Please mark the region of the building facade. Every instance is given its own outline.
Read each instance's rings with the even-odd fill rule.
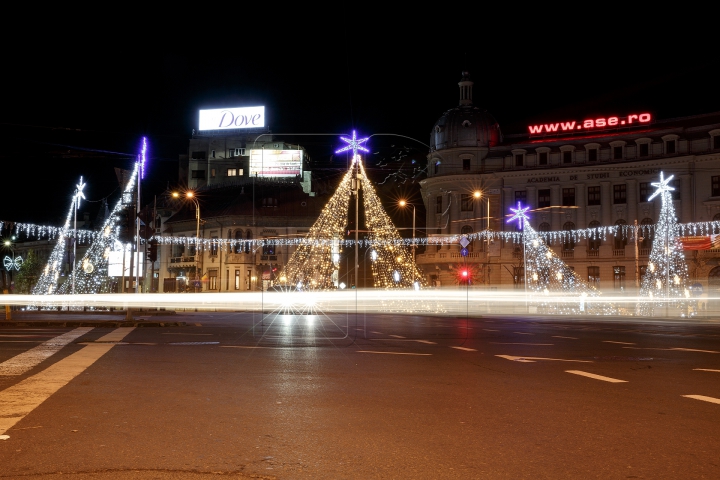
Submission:
[[[679,223],[703,222],[720,219],[720,112],[683,118],[658,120],[648,113],[531,125],[526,133],[504,136],[492,115],[472,104],[472,82],[468,73],[462,72],[459,105],[443,114],[431,130],[427,178],[421,181],[428,235],[458,235],[486,230],[509,231],[516,227],[505,222],[511,208],[519,203],[529,207],[530,225],[538,231],[564,231],[615,225],[654,225],[660,211],[660,197],[649,200],[662,171],[666,177],[672,176],[674,206]],[[640,229],[637,234],[552,243],[552,248],[563,260],[591,284],[603,290],[625,291],[636,287],[648,262],[652,238]],[[522,245],[506,241],[475,241],[470,245],[468,256],[462,256],[458,244],[431,245],[417,259],[431,284],[444,286],[457,284],[459,267],[472,265],[475,286],[522,286]],[[720,286],[720,251],[686,251],[691,280],[716,291]]]

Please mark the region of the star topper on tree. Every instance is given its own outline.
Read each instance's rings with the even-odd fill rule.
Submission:
[[[369,153],[369,150],[361,145],[367,141],[370,138],[368,137],[358,140],[356,136],[356,132],[354,129],[352,133],[352,138],[340,137],[340,139],[349,144],[335,152],[336,154],[341,153],[345,151],[352,150],[353,152],[353,161],[357,155],[357,151],[360,150]]]
[[[524,226],[524,221],[530,220],[529,217],[524,213],[529,210],[530,206],[522,208],[521,204],[522,203],[518,202],[518,209],[510,208],[510,210],[515,214],[506,222],[509,223],[517,219],[520,230],[522,230]]]
[[[76,185],[76,191],[74,196],[75,208],[78,209],[80,203],[80,199],[86,199],[85,194],[84,196],[83,190],[86,184],[84,183],[83,182],[83,177],[81,176],[79,184]]]
[[[668,184],[673,179],[674,175],[672,175],[666,179],[663,179],[663,172],[660,172],[660,181],[658,182],[651,183],[652,186],[657,187],[657,190],[648,198],[648,202],[664,192],[674,191],[675,189]]]

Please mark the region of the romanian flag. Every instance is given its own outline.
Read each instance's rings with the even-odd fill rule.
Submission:
[[[683,250],[707,250],[720,248],[720,235],[710,235],[706,236],[690,236],[680,237],[683,246]]]

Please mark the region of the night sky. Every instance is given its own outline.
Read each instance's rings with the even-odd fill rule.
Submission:
[[[131,168],[143,136],[149,137],[149,174],[142,187],[145,200],[177,185],[178,154],[186,153],[192,130],[197,127],[198,109],[237,106],[265,105],[269,127],[277,138],[304,145],[313,161],[312,169],[325,179],[345,170],[346,162],[331,155],[342,143],[328,133],[348,133],[355,128],[361,136],[388,132],[397,136],[374,137],[369,143],[373,153],[365,162],[378,181],[386,179],[403,195],[417,194],[418,185],[391,173],[424,165],[431,128],[443,112],[458,105],[458,85],[463,70],[468,69],[474,82],[474,104],[488,109],[497,119],[504,134],[523,133],[528,123],[650,111],[658,120],[720,111],[712,55],[668,41],[588,45],[568,55],[543,48],[541,52],[516,51],[508,45],[483,43],[482,47],[437,45],[427,49],[405,41],[402,48],[353,50],[350,54],[327,53],[318,48],[256,52],[251,49],[179,51],[108,48],[102,52],[68,48],[61,51],[9,51],[4,57],[5,71],[15,73],[4,78],[5,94],[2,111],[2,171],[5,194],[0,206],[0,220],[60,226],[69,207],[69,199],[81,174],[87,183],[84,209],[95,215],[100,198],[108,197],[112,206],[120,194],[114,168]],[[392,159],[402,151],[402,162]]]

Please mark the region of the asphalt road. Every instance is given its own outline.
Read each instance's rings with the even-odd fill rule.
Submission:
[[[0,439],[0,478],[168,478],[199,479],[222,474],[242,478],[319,479],[391,478],[434,479],[720,478],[720,322],[630,321],[626,319],[513,317],[460,318],[394,315],[343,315],[292,316],[221,312],[178,314],[171,319],[186,326],[156,327],[67,327],[46,325],[0,326]]]

